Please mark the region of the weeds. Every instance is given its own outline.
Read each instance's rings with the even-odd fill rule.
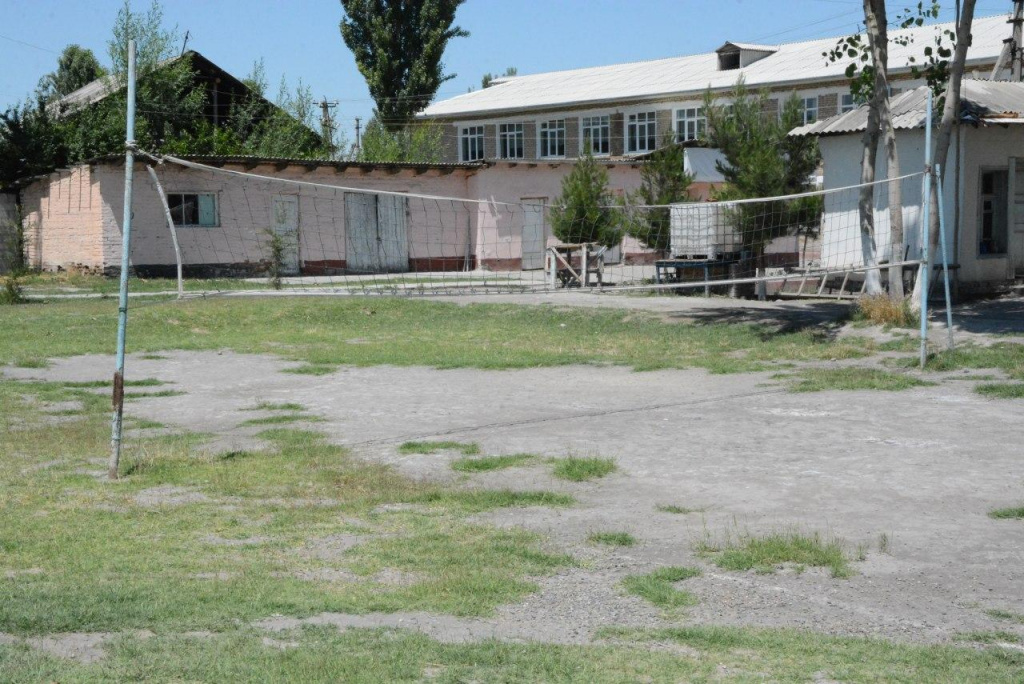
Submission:
[[[807,369],[794,376],[794,380],[789,387],[792,392],[813,392],[835,390],[857,390],[900,391],[917,387],[931,386],[936,383],[921,380],[907,374],[870,368],[848,367],[829,369]]]
[[[1024,614],[1014,612],[1000,609],[990,609],[985,611],[986,614],[991,617],[997,619],[1012,622],[1019,624],[1024,625]]]
[[[459,472],[487,472],[526,465],[536,461],[537,457],[532,454],[524,453],[518,454],[492,456],[477,458],[462,458],[454,460],[451,464],[451,468]]]
[[[1002,399],[1024,399],[1024,383],[987,383],[976,386],[974,391],[979,394],[990,397]]]
[[[736,539],[728,537],[721,543],[714,542],[708,537],[696,545],[698,553],[708,557],[719,567],[726,570],[739,571],[753,570],[767,575],[786,564],[797,564],[807,566],[828,568],[833,578],[848,578],[854,574],[845,551],[843,541],[836,539],[823,539],[819,533],[805,534],[795,530],[769,533],[761,536],[743,535]],[[858,559],[866,558],[866,548],[861,547],[858,553]]]
[[[433,454],[442,451],[456,451],[466,456],[472,456],[480,453],[480,446],[476,443],[465,443],[453,441],[409,441],[400,445],[398,449],[399,453],[407,455],[414,454]]]
[[[695,605],[697,601],[696,597],[689,592],[677,589],[674,583],[702,575],[702,571],[698,568],[666,566],[647,574],[627,576],[622,583],[627,592],[640,597],[659,607],[667,609],[684,606]]]
[[[863,296],[858,299],[853,314],[853,320],[871,324],[903,328],[912,328],[918,326],[920,320],[918,314],[912,310],[909,299],[895,300],[884,294]]]
[[[18,277],[14,275],[3,276],[2,283],[0,287],[0,305],[15,305],[22,304],[28,301],[25,297]]]
[[[674,505],[657,505],[655,509],[659,512],[674,514],[689,514],[699,512],[703,512],[707,509],[701,508],[691,508]]]
[[[997,509],[989,512],[988,517],[995,519],[1024,519],[1024,506],[1012,507]]]
[[[588,535],[588,541],[595,544],[601,544],[611,546],[629,547],[636,544],[636,540],[631,534],[623,532],[601,532]]]
[[[556,460],[554,465],[553,474],[558,478],[577,482],[600,478],[605,476],[616,470],[614,459],[608,458],[570,456],[566,458]]]

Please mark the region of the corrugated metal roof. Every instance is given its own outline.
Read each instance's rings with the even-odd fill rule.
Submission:
[[[1024,83],[965,79],[961,87],[961,120],[1012,123],[1024,115]],[[901,94],[891,101],[891,107],[894,129],[903,130],[923,127],[926,121],[928,86],[922,86]],[[853,111],[794,129],[790,134],[795,136],[810,135],[824,136],[857,133],[866,129],[868,107],[864,105]]]
[[[757,44],[728,41],[722,46],[716,52],[732,47],[742,50],[747,50],[759,52],[773,52],[778,50],[780,46],[776,45],[763,45]]]
[[[740,77],[752,87],[832,80],[845,81],[846,62],[830,64],[823,55],[835,46],[837,37],[780,45],[776,52],[741,69],[720,71],[718,67],[718,56],[715,52],[656,60],[518,76],[510,81],[431,104],[421,114],[426,117],[461,118],[573,106],[673,97],[699,98],[708,88],[720,90],[733,88]],[[931,46],[937,33],[953,26],[947,23],[890,32],[889,69],[894,73],[907,72],[912,56],[920,62],[925,46]],[[991,64],[999,54],[1009,33],[1007,14],[975,19],[968,65]],[[896,38],[907,34],[913,36],[913,42],[905,46],[897,43]]]

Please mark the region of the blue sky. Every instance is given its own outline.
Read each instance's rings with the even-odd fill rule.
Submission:
[[[481,74],[516,66],[521,74],[713,51],[726,40],[773,43],[798,41],[854,31],[861,16],[861,0],[469,0],[459,10],[457,20],[472,36],[451,42],[445,57],[447,71],[458,76],[443,85],[438,98],[465,93],[469,87],[479,88]],[[374,105],[337,27],[343,13],[338,0],[163,0],[166,22],[192,34],[188,45],[238,77],[246,75],[256,59],[263,58],[273,93],[282,74],[293,84],[300,78],[312,87],[315,96],[339,101],[339,122],[350,133],[357,115],[366,121]],[[31,92],[42,75],[54,69],[59,51],[67,44],[77,43],[93,50],[106,63],[106,43],[120,0],[0,0],[0,105],[7,107]],[[978,17],[1009,11],[1011,0],[978,0]],[[917,4],[909,0],[890,4],[890,13],[906,4]],[[150,0],[134,0],[136,9],[146,9]]]

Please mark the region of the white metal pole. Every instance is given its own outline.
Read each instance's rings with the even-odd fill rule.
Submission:
[[[927,360],[928,298],[928,280],[930,265],[929,253],[930,229],[930,207],[932,172],[931,147],[932,123],[932,93],[929,88],[927,99],[925,131],[925,173],[924,177],[922,217],[921,226],[919,233],[921,241],[921,264],[919,268],[919,274],[921,298],[920,315],[920,367],[924,368]]]
[[[951,296],[946,234],[945,227],[943,202],[940,191],[940,200],[938,204],[938,211],[940,242],[940,247],[942,254],[942,258],[947,326],[947,344],[949,351],[954,348]],[[942,179],[941,165],[936,165],[936,173],[937,179]],[[941,190],[941,184],[938,189]]]
[[[183,299],[184,295],[183,282],[183,269],[181,252],[176,233],[176,230],[165,193],[159,178],[152,165],[147,165],[147,169],[154,183],[163,208],[166,223],[170,232],[172,243],[176,259],[178,300]]]
[[[136,45],[134,40],[130,40],[128,46],[127,121],[125,147],[125,180],[119,298],[116,362],[116,370],[114,375],[112,398],[113,407],[111,451],[108,467],[108,479],[117,480],[121,448],[124,389],[124,364],[126,331],[128,304],[128,278],[129,274],[133,187],[136,78]]]

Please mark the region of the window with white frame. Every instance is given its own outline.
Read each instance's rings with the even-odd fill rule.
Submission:
[[[539,123],[538,141],[539,140],[540,151],[539,156],[543,158],[556,157],[565,157],[565,119],[557,119]]]
[[[818,97],[801,98],[801,107],[804,125],[816,122],[818,119]]]
[[[652,111],[629,115],[627,126],[627,142],[626,151],[630,153],[636,153],[649,152],[655,150],[657,146],[656,113]]]
[[[508,123],[506,124],[499,124],[498,133],[498,150],[499,158],[504,159],[521,159],[525,157],[524,132],[524,123]]]
[[[461,128],[460,133],[460,161],[465,162],[479,161],[484,158],[484,126],[469,126]]]
[[[706,126],[706,116],[702,107],[693,107],[676,110],[675,128],[676,136],[676,140],[680,142],[696,140],[700,138],[704,135]]]
[[[581,121],[581,141],[583,151],[587,150],[588,144],[590,153],[596,156],[610,155],[610,115],[583,117]]]
[[[841,100],[840,113],[846,113],[852,111],[857,107],[853,94],[848,93],[841,96]]]
[[[168,205],[174,225],[182,227],[215,227],[219,225],[219,217],[217,195],[213,193],[167,193],[167,199]]]
[[[1007,169],[983,169],[980,180],[979,197],[980,226],[979,255],[1000,255],[1007,254],[1009,173]]]

